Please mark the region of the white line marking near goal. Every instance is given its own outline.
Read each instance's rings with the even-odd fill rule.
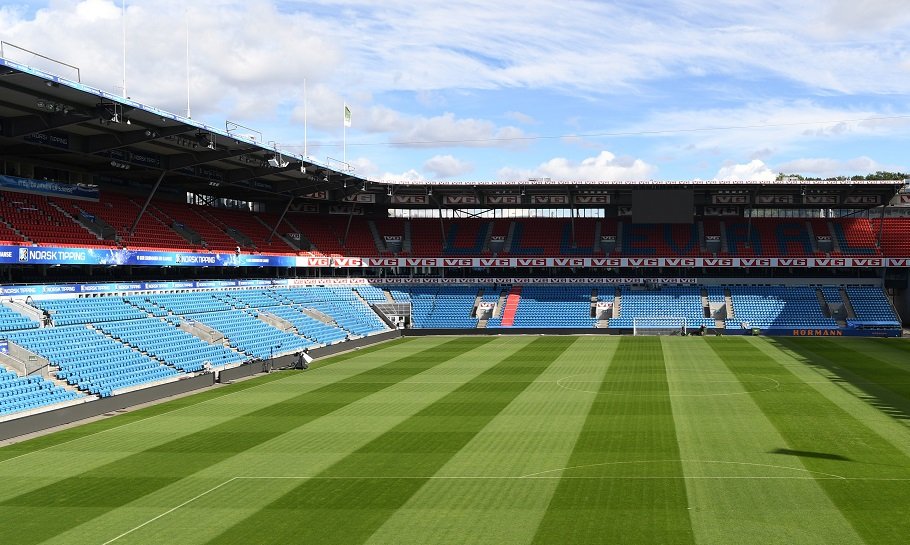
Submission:
[[[239,478],[240,477],[234,477],[188,500],[133,528],[103,543],[102,545],[108,545],[112,543],[157,520],[204,496],[230,483]]]
[[[284,377],[223,395],[197,403],[179,408],[163,413],[152,415],[86,435],[80,436],[64,442],[58,443],[39,449],[31,451],[6,459],[0,460],[0,464],[12,461],[20,458],[92,437],[110,431],[119,430],[137,423],[144,422],[151,419],[171,415],[187,409],[197,408],[207,403],[256,389],[264,386],[276,384],[298,375],[289,375]],[[332,382],[326,382],[314,384],[335,384]],[[342,376],[339,381],[344,380]],[[160,403],[165,403],[168,401],[163,401]],[[203,393],[201,391],[194,393]]]
[[[526,481],[541,480],[727,480],[822,480],[849,481],[892,481],[909,482],[910,478],[845,477],[838,475],[792,467],[742,462],[693,460],[650,460],[639,461],[609,462],[554,469],[518,476],[349,476],[236,476],[223,482],[105,542],[101,545],[108,545],[176,511],[201,498],[235,481],[244,480],[429,480],[522,480]],[[607,465],[650,463],[662,463],[664,462],[691,462],[766,467],[810,473],[810,476],[626,476],[580,476],[546,475],[559,471]]]
[[[773,385],[759,390],[747,390],[739,392],[695,393],[691,394],[677,393],[672,393],[638,394],[634,393],[591,390],[566,386],[563,382],[578,384],[602,384],[603,380],[569,380],[575,377],[589,376],[583,373],[566,376],[555,381],[556,385],[565,390],[603,395],[638,397],[708,397],[723,396],[746,395],[752,393],[765,392],[780,389],[781,383],[775,379],[759,375],[747,375],[761,380],[773,382]],[[710,380],[688,381],[689,383],[698,384],[712,384],[735,383],[740,384],[743,382],[735,378],[730,380]]]
[[[789,466],[743,462],[711,460],[699,460],[668,459],[664,460],[646,460],[605,462],[558,468],[543,471],[524,475],[523,478],[527,478],[570,470],[613,465],[647,464],[662,463],[688,463],[711,464],[736,465],[755,467],[761,467],[788,470],[809,473],[815,475],[821,475],[829,478],[841,480],[846,480],[847,478],[839,475]],[[732,478],[794,478],[792,477],[720,477],[708,477],[721,479]],[[679,478],[699,478],[682,476]]]

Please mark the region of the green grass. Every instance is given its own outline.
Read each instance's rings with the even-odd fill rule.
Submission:
[[[407,339],[321,361],[310,371],[276,373],[37,438],[0,449],[0,544],[241,544],[258,543],[369,544],[485,543],[506,544],[579,543],[784,544],[905,543],[910,529],[910,346],[902,340],[719,338],[493,337]]]

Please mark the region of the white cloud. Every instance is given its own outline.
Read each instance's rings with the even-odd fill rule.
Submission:
[[[400,173],[396,173],[385,171],[368,158],[364,157],[359,157],[348,162],[355,168],[354,173],[358,176],[369,180],[378,181],[403,182],[414,182],[425,181],[424,177],[421,173],[414,169],[410,169]]]
[[[410,169],[402,173],[393,173],[387,172],[377,179],[384,181],[399,182],[420,182],[425,181],[424,176],[414,169]]]
[[[377,118],[371,116],[372,123],[365,129],[378,132],[389,132],[391,142],[403,147],[497,147],[523,145],[528,135],[519,128],[511,126],[497,127],[492,121],[472,118],[458,118],[451,112],[432,117],[393,115],[386,109],[381,109],[382,124],[376,123]]]
[[[126,3],[127,63],[127,90],[132,99],[173,112],[185,113],[187,92],[185,20],[190,30],[189,74],[190,102],[194,118],[212,118],[212,125],[223,125],[225,118],[256,125],[274,114],[281,103],[295,100],[302,92],[302,78],[307,74],[316,81],[330,77],[341,63],[341,44],[312,32],[300,32],[301,28],[312,28],[312,18],[302,11],[291,13],[281,12],[269,1],[244,2],[225,0],[209,5],[169,0],[132,0]],[[22,10],[0,8],[0,28],[4,28],[4,41],[80,67],[82,82],[107,91],[119,91],[122,86],[123,68],[120,1],[106,0],[70,0],[51,2],[30,15]],[[70,77],[70,71],[59,65],[52,65],[20,51],[11,50],[9,57]]]
[[[891,170],[902,171],[902,167],[894,167],[883,165],[868,157],[863,156],[845,160],[830,158],[804,158],[793,160],[777,165],[776,170],[786,173],[800,174],[808,176],[826,177],[845,176],[857,174],[867,174],[882,170]]]
[[[529,125],[537,123],[537,120],[532,116],[522,112],[514,111],[510,111],[505,114],[505,117],[522,124]]]
[[[460,160],[451,155],[436,155],[425,162],[422,169],[437,178],[447,178],[462,175],[472,171],[474,167],[472,164]]]
[[[611,152],[604,150],[594,157],[585,158],[578,163],[562,157],[553,158],[534,169],[520,169],[504,168],[499,170],[498,175],[501,180],[512,181],[523,180],[533,177],[541,177],[567,181],[607,181],[630,180],[647,180],[652,178],[657,169],[653,166],[640,159],[617,157]]]
[[[808,100],[789,101],[769,100],[731,108],[713,108],[656,112],[644,121],[622,129],[622,132],[643,133],[648,137],[678,142],[674,149],[682,149],[689,153],[723,153],[767,159],[776,153],[817,144],[830,145],[830,141],[840,141],[853,137],[882,137],[905,132],[910,125],[906,114],[870,109],[831,108]]]
[[[763,161],[756,159],[744,164],[732,164],[721,167],[714,179],[716,181],[773,181],[776,177],[776,173],[769,168]]]

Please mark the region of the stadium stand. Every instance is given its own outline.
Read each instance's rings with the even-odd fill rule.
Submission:
[[[879,219],[871,220],[871,231],[877,233],[881,227],[882,236],[881,241],[882,252],[884,256],[903,257],[910,256],[910,239],[907,235],[910,231],[910,218],[885,218]],[[861,224],[863,220],[857,220]]]
[[[3,305],[0,305],[0,331],[12,331],[29,329],[33,329],[39,327],[39,323]]]
[[[412,308],[412,321],[414,327],[425,328],[476,328],[478,320],[471,313],[478,290],[478,286],[413,286],[410,291],[410,297]]]
[[[115,391],[174,378],[179,375],[178,371],[151,358],[96,330],[80,326],[46,328],[9,334],[9,339],[48,360],[60,370],[56,372],[56,377],[88,393],[104,397],[112,395]]]
[[[550,328],[587,327],[593,327],[595,321],[590,315],[590,301],[591,289],[577,286],[542,286],[533,285],[522,287],[516,309],[512,326],[517,327],[546,327]]]
[[[553,257],[599,255],[602,237],[616,237],[614,255],[688,257],[721,255],[745,257],[809,257],[826,255],[906,257],[910,252],[905,234],[910,218],[867,219],[859,216],[833,219],[743,218],[701,218],[693,224],[643,224],[607,218],[519,218],[514,220],[465,218],[444,221],[442,228],[438,220],[332,216],[288,215],[272,236],[272,231],[280,216],[192,205],[159,199],[153,201],[130,235],[142,204],[130,196],[104,191],[100,202],[76,201],[21,194],[0,195],[0,238],[11,244],[96,248],[165,249],[187,251],[235,252],[238,246],[245,252],[288,255],[375,257],[392,254],[419,257],[504,255]],[[296,250],[281,238],[291,232],[299,232],[312,246]],[[98,219],[112,229],[110,238],[104,238],[83,224]],[[386,235],[401,241],[395,253],[383,242]],[[706,237],[716,237],[720,243],[717,251],[705,247]],[[832,251],[819,248],[819,240],[831,240]],[[502,241],[500,251],[492,250],[494,237]],[[877,244],[879,226],[883,226],[881,248]],[[177,232],[182,229],[187,236],[196,235],[195,242]]]
[[[88,299],[69,299],[35,300],[33,304],[38,308],[47,311],[50,315],[54,325],[59,326],[78,324],[84,324],[142,318],[146,316],[142,311],[129,304],[120,298],[108,297]]]
[[[158,318],[146,318],[135,320],[116,322],[106,322],[99,325],[98,329],[111,337],[169,365],[182,372],[194,372],[202,370],[207,362],[214,367],[220,367],[245,361],[243,356],[224,347],[207,343],[189,333],[185,332]]]
[[[633,322],[636,318],[651,317],[674,317],[685,318],[687,328],[697,328],[702,325],[709,327],[715,327],[714,321],[704,317],[701,299],[701,286],[665,286],[653,288],[622,286],[622,305],[620,315],[609,323],[610,328],[628,329],[633,327]],[[610,290],[610,286],[604,286],[600,289],[605,291]]]
[[[39,408],[85,397],[84,395],[57,385],[51,381],[37,376],[22,377],[0,365],[0,417],[14,413],[28,411]]]

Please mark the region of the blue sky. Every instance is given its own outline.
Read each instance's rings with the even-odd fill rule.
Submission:
[[[814,176],[863,174],[877,170],[910,171],[910,45],[910,12],[900,0],[808,0],[798,3],[774,0],[556,1],[516,0],[443,2],[425,1],[126,0],[127,90],[132,99],[180,113],[186,112],[188,84],[193,118],[220,127],[227,119],[260,130],[265,138],[302,154],[304,150],[304,78],[307,83],[307,153],[321,161],[347,159],[358,174],[375,180],[521,180],[533,177],[572,180],[766,179],[782,171]],[[6,1],[0,8],[0,39],[81,67],[83,82],[112,91],[122,86],[121,0]],[[342,150],[342,107],[346,101],[354,115]],[[186,27],[190,29],[189,79],[185,71]]]

